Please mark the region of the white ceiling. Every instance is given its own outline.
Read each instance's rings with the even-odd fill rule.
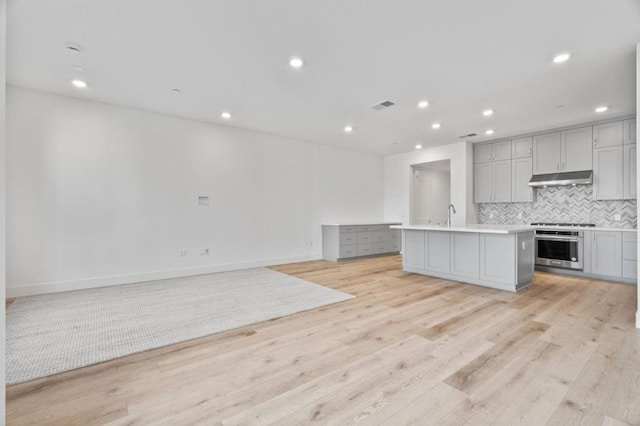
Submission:
[[[486,140],[484,130],[495,129],[494,138],[635,112],[635,43],[640,41],[640,3],[636,0],[547,0],[525,1],[503,0],[314,0],[8,0],[8,79],[10,84],[182,116],[306,140],[386,154],[410,151],[417,142],[426,147],[459,141],[458,135],[476,132],[482,135],[474,140]],[[398,105],[380,113],[366,107],[389,98]],[[565,64],[552,64],[554,53],[567,50],[574,56]],[[69,80],[82,75],[90,87],[82,92],[70,86]],[[290,69],[288,59],[297,54],[307,61],[302,70]],[[81,46],[83,52],[75,55],[64,48],[70,41]],[[605,115],[593,113],[594,106],[607,104],[612,108]],[[422,111],[416,108],[417,101],[424,98],[432,104]],[[228,123],[219,117],[223,109],[235,114]],[[496,109],[493,118],[482,117],[484,108]],[[355,131],[346,135],[342,129],[350,123]],[[443,124],[437,131],[430,128],[435,120]],[[84,67],[84,72],[73,71],[73,66]]]

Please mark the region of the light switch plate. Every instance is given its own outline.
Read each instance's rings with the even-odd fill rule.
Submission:
[[[198,199],[198,204],[201,206],[207,206],[210,204],[208,196],[199,196]]]
[[[614,220],[616,221],[620,221],[621,219],[621,215],[619,214],[615,214],[614,216]]]

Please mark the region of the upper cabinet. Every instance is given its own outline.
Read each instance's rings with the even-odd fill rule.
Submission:
[[[533,174],[541,174],[587,170],[592,170],[592,151],[591,147],[592,135],[592,126],[587,126],[582,128],[574,129],[534,136],[533,141]]]
[[[486,203],[507,202],[511,202],[511,177],[511,160],[505,160],[486,163],[476,164],[474,168],[474,197],[476,203]]]
[[[636,180],[637,173],[636,168],[636,119],[612,122],[593,126],[593,166],[594,175],[593,194],[595,200],[632,199],[637,199]]]
[[[564,172],[592,170],[592,150],[591,146],[592,136],[592,126],[582,128],[567,130],[561,132],[561,152],[560,171]]]
[[[621,145],[623,144],[623,121],[617,121],[593,126],[593,148],[600,148]]]
[[[625,145],[632,144],[636,144],[637,135],[636,124],[636,119],[631,119],[627,120],[624,120],[623,125],[623,140]]]
[[[512,158],[514,159],[523,158],[527,158],[532,156],[532,149],[533,137],[525,137],[523,138],[519,138],[512,140]]]
[[[561,153],[561,133],[559,132],[533,136],[533,174],[539,174],[554,173],[560,171]]]
[[[505,141],[487,144],[474,145],[474,163],[484,163],[494,161],[499,161],[511,159],[511,141]]]
[[[512,160],[511,170],[512,174],[511,184],[512,186],[511,191],[512,189],[511,202],[533,202],[533,189],[528,184],[529,181],[532,175],[532,157],[524,158],[517,158]]]

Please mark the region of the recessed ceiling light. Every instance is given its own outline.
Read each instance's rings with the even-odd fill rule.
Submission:
[[[418,103],[418,107],[422,109],[427,107],[428,105],[429,107],[429,102],[425,100],[423,100]]]
[[[423,146],[420,144],[416,144],[415,147],[417,149],[422,149]]]
[[[485,133],[486,135],[490,135],[494,134],[494,130],[490,129],[486,130]]]
[[[353,127],[348,125],[344,127],[344,131],[348,133],[352,132],[353,131]]]
[[[181,90],[177,88],[174,88],[171,90],[175,93],[181,93]]]
[[[608,111],[609,107],[607,106],[600,106],[596,108],[595,107],[595,112],[600,113],[602,113]]]
[[[304,62],[301,58],[297,57],[292,57],[289,62],[290,66],[297,69],[297,68],[301,68],[304,64]]]
[[[85,81],[77,79],[75,79],[71,81],[71,83],[72,85],[77,88],[85,88],[87,87],[87,83]]]
[[[74,66],[72,67],[73,69],[74,70],[78,72],[82,72],[85,70],[82,67],[78,66]]]
[[[495,112],[491,109],[487,109],[483,111],[483,115],[486,116],[492,116],[494,113]]]
[[[441,126],[441,124],[439,123],[433,123],[431,127],[434,129],[439,129]]]
[[[224,119],[230,119],[231,117],[231,113],[226,111],[225,111],[221,113],[221,117]]]
[[[568,53],[564,52],[566,53],[561,53],[556,55],[553,59],[553,62],[556,63],[562,63],[567,61],[571,57],[570,53]]]

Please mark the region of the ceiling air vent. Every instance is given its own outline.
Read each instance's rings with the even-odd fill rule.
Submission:
[[[383,110],[392,106],[396,104],[392,101],[386,100],[371,106],[370,108],[378,111]]]
[[[460,139],[463,139],[477,136],[477,134],[475,133],[470,133],[468,134],[459,136]]]

